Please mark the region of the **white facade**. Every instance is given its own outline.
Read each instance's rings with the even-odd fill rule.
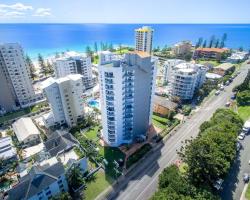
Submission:
[[[135,30],[135,50],[140,51],[146,52],[150,54],[151,54],[152,48],[153,33],[154,31],[151,27],[147,26],[142,26],[144,27]]]
[[[232,53],[233,54],[229,57],[228,57],[226,61],[229,62],[234,63],[238,63],[244,61],[248,58],[249,53],[247,52],[242,52],[239,51]]]
[[[170,79],[171,75],[172,77],[173,70],[175,66],[181,63],[182,63],[186,62],[184,60],[176,59],[169,59],[165,61],[163,65],[164,71],[164,75],[163,80],[165,81],[162,81],[166,84],[169,83]]]
[[[82,75],[78,74],[73,74],[67,76],[63,78],[56,79],[52,78],[47,79],[43,84],[43,88],[53,113],[54,121],[56,123],[61,124],[66,122],[70,127],[76,125],[78,118],[80,118],[84,115],[83,96],[82,98],[83,92],[82,90],[83,86],[82,79]]]
[[[109,51],[103,51],[99,53],[99,64],[103,64],[108,63],[117,58],[117,55]]]
[[[92,68],[91,57],[87,56],[86,54],[82,54],[75,52],[66,52],[62,57],[56,58],[53,64],[55,72],[56,78],[59,78],[64,77],[71,74],[81,74],[83,77],[83,87],[87,89],[92,87],[93,85]]]
[[[110,61],[98,66],[100,87],[102,115],[102,122],[103,128],[102,133],[104,141],[111,146],[118,146],[122,144],[128,144],[138,139],[145,139],[147,130],[151,123],[152,107],[153,105],[152,100],[154,92],[156,71],[156,61],[152,59],[148,53],[141,52],[132,53],[126,54],[124,59]]]
[[[19,106],[24,107],[35,102],[35,93],[33,89],[32,84],[30,73],[30,70],[26,62],[24,57],[24,53],[22,48],[19,44],[15,43],[8,43],[6,44],[0,44],[0,80],[2,85],[0,90],[1,94],[6,94],[3,100],[0,96],[0,108],[7,110],[5,111],[10,111],[14,109]]]
[[[196,89],[201,87],[204,82],[206,78],[206,75],[207,69],[205,66],[197,64],[187,63],[184,62],[172,67],[170,75],[168,76],[168,80],[170,88],[170,95],[179,97],[182,100],[189,100],[193,98],[194,93]]]

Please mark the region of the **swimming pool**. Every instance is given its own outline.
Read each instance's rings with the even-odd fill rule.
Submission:
[[[90,107],[99,108],[99,102],[96,100],[91,100],[87,102],[89,103],[88,104]]]

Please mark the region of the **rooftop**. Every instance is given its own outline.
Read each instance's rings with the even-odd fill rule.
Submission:
[[[141,32],[146,32],[155,31],[149,26],[144,26],[142,27],[137,29],[134,31]]]
[[[38,165],[34,165],[31,169],[28,174],[21,178],[20,183],[11,189],[8,194],[9,194],[9,199],[13,200],[28,199],[45,189],[50,185],[56,181],[57,181],[59,176],[65,173],[64,168],[62,163],[58,162],[57,163],[52,165],[53,166],[48,165],[44,166]]]
[[[231,69],[234,65],[235,64],[229,63],[224,63],[219,65],[213,68],[217,69],[221,69],[226,71],[227,70]]]
[[[176,109],[178,105],[175,103],[163,97],[162,97],[155,95],[153,99],[154,100],[154,104],[157,104],[162,106],[166,108],[168,108],[172,110]]]
[[[13,129],[17,137],[18,141],[22,142],[23,141],[27,138],[32,135],[39,135],[40,133],[39,131],[31,119],[32,118],[24,117],[22,118],[21,118],[12,124]]]
[[[0,138],[0,158],[7,159],[12,158],[10,157],[16,156],[16,151],[14,147],[13,146],[12,140],[11,137],[7,136],[8,137],[4,137]]]
[[[133,52],[129,52],[129,54],[135,54],[142,58],[150,57],[150,54],[146,52],[140,51],[131,51]]]
[[[229,50],[226,48],[221,48],[223,49],[219,48],[197,48],[196,51],[210,52],[223,53],[227,51]]]
[[[52,157],[57,155],[65,151],[70,149],[77,144],[77,142],[70,133],[69,133],[65,131],[60,131],[58,130],[53,133],[52,134],[50,138],[44,143],[45,146],[47,151],[49,152]]]

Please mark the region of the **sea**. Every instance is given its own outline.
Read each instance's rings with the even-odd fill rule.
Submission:
[[[100,50],[100,43],[111,44],[115,47],[119,45],[134,46],[134,29],[141,27],[145,24],[0,24],[0,43],[4,43],[8,42],[12,43],[17,42],[22,45],[26,54],[27,54],[34,60],[40,52],[44,56],[49,56],[53,55],[57,52],[63,52],[68,50],[84,52],[87,46],[89,46],[93,49],[95,42]],[[246,51],[250,49],[250,24],[147,24],[154,29],[153,47],[159,47],[170,46],[182,40],[190,40],[195,44],[200,37],[209,41],[212,36],[214,36],[220,40],[225,32],[227,34],[226,47],[233,48],[243,47]]]

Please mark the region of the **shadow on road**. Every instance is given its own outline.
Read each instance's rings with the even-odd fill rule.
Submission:
[[[223,184],[223,189],[220,194],[222,200],[233,200],[234,193],[237,187],[237,185],[239,182],[238,175],[240,170],[241,164],[240,156],[241,155],[237,154],[237,157],[230,170],[227,177],[226,178]]]
[[[118,180],[113,186],[111,191],[107,194],[105,199],[117,199],[117,198],[121,192],[122,193],[129,186],[129,182],[138,181],[140,181],[143,176],[147,175],[151,178],[159,168],[159,167],[158,163],[154,160],[158,160],[159,157],[161,157],[161,150],[164,145],[163,141],[159,141],[157,149],[151,150],[143,160],[139,160],[137,165],[131,170],[130,170],[125,174],[127,175],[122,175]]]

